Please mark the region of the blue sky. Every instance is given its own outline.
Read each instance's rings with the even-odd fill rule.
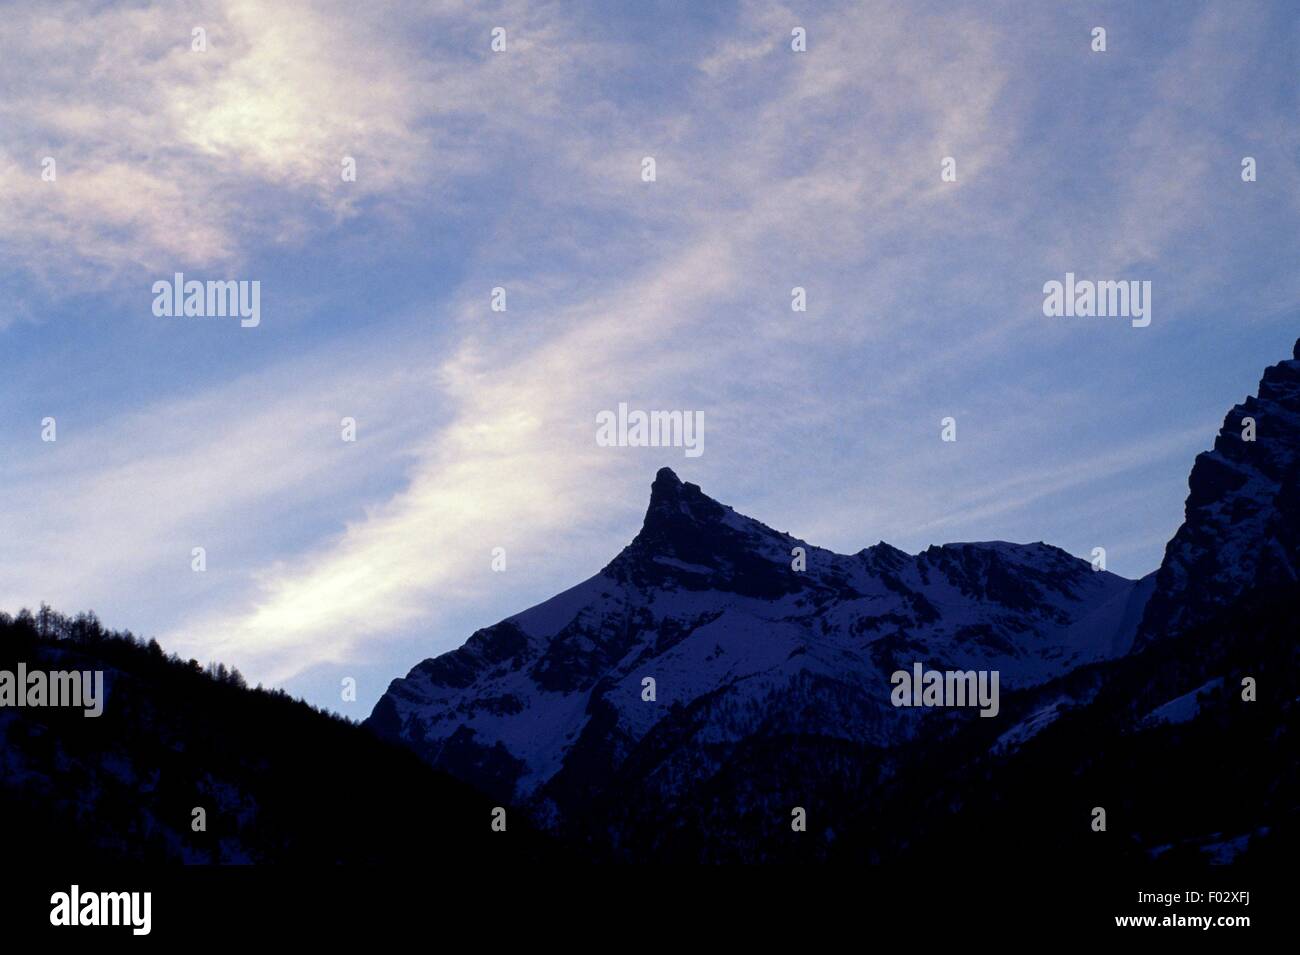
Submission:
[[[0,607],[94,608],[103,619],[357,717],[409,666],[599,570],[637,531],[655,469],[665,464],[736,509],[822,546],[849,553],[882,539],[910,551],[956,540],[1047,540],[1083,557],[1104,545],[1111,570],[1134,578],[1154,569],[1180,520],[1190,463],[1267,365],[1287,356],[1298,333],[1297,38],[1294,4],[454,3],[50,3],[0,10],[0,330],[6,369],[0,380]],[[618,405],[703,411],[706,452],[596,446],[594,415]],[[180,270],[192,278],[260,281],[262,322],[154,316],[151,284]],[[1043,284],[1065,275],[1152,282],[1152,322],[1043,316]],[[358,702],[340,702],[339,682],[358,679]],[[357,442],[340,441],[341,417],[357,418]],[[808,311],[791,312],[792,287],[807,288]],[[957,419],[958,441],[939,441],[943,417]],[[1241,157],[1256,157],[1258,181],[1242,182]],[[192,547],[207,548],[208,570],[191,571]],[[940,181],[942,157],[956,159],[957,182]],[[495,286],[507,289],[507,312],[488,308]],[[1089,49],[1095,26],[1107,29],[1107,52]],[[807,52],[790,50],[792,28],[807,30]],[[491,548],[506,548],[506,572],[491,571]],[[40,440],[44,417],[57,419],[58,441]],[[356,182],[340,178],[342,156],[356,158]],[[642,157],[656,158],[656,181],[641,181]],[[208,50],[191,50],[193,27],[205,28]],[[506,51],[490,50],[496,26],[506,29]],[[56,158],[57,179],[41,180],[45,156]]]

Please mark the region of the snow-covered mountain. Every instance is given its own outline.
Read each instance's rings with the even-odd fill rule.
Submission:
[[[1300,344],[1297,340],[1292,359],[1266,368],[1257,393],[1229,411],[1212,450],[1198,455],[1190,476],[1184,523],[1169,542],[1138,639],[1139,648],[1161,638],[1172,638],[1251,594],[1295,585],[1300,579]]]
[[[529,811],[535,820],[609,858],[682,860],[879,859],[980,844],[985,826],[1034,833],[1022,850],[1148,857],[1157,838],[1193,855],[1218,832],[1273,833],[1289,799],[1286,786],[1247,808],[1229,791],[1211,819],[1180,802],[1182,791],[1219,792],[1229,771],[1191,754],[1249,749],[1267,767],[1286,744],[1296,646],[1288,614],[1300,589],[1300,341],[1294,358],[1267,369],[1259,393],[1231,411],[1212,451],[1196,458],[1185,518],[1158,571],[1137,582],[1119,578],[1047,544],[957,543],[910,555],[882,542],[849,556],[817,548],[736,512],[664,468],[655,478],[642,530],[599,574],[544,603],[476,633],[459,649],[425,661],[392,684],[367,721],[374,731],[410,746],[431,764]],[[972,710],[894,708],[890,675],[917,662],[928,669],[999,670],[1005,709],[1001,719],[978,719]],[[1103,799],[1076,788],[1110,795],[1134,828],[1104,849],[1073,816]],[[821,823],[816,839],[790,841],[790,807],[803,807]],[[1270,702],[1242,707],[1241,677],[1272,684]],[[1256,441],[1242,439],[1251,417]]]
[[[1257,395],[1232,410],[1214,446],[1192,468],[1186,516],[1158,572],[1134,583],[1043,544],[953,544],[910,555],[882,543],[848,556],[821,550],[739,514],[664,469],[655,479],[641,532],[600,574],[549,601],[477,633],[460,649],[420,664],[381,699],[368,723],[423,757],[292,700],[282,691],[249,690],[237,674],[165,656],[158,643],[104,630],[94,615],[0,614],[0,670],[102,670],[109,706],[94,720],[66,707],[0,706],[0,815],[25,821],[13,835],[18,854],[111,860],[374,862],[435,857],[465,864],[530,860],[907,862],[937,870],[957,859],[995,860],[1023,871],[1147,861],[1227,861],[1288,865],[1300,850],[1300,647],[1294,614],[1300,598],[1300,342],[1293,359],[1267,369]],[[999,670],[1000,713],[986,720],[973,708],[893,708],[889,675],[916,662],[932,669]],[[509,839],[485,824],[497,804],[511,807]],[[1101,839],[1090,823],[1094,806],[1108,811],[1111,829]],[[195,805],[208,812],[208,831],[190,827]]]
[[[610,775],[669,713],[690,712],[694,741],[736,742],[752,735],[809,732],[885,747],[907,736],[923,713],[891,706],[889,674],[919,661],[931,669],[998,669],[1003,690],[1040,683],[1077,666],[1125,653],[1131,644],[1151,585],[1115,576],[1048,544],[957,543],[910,555],[883,542],[852,555],[836,554],[780,533],[715,501],[665,468],[655,477],[643,526],[633,541],[600,573],[568,591],[473,635],[462,648],[424,662],[392,684],[368,721],[374,730],[408,743],[432,763],[501,796],[532,803],[545,814],[562,809],[566,796]],[[654,701],[647,700],[646,679],[654,680]]]

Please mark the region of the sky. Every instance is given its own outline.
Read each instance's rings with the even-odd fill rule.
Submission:
[[[782,531],[846,554],[883,540],[910,552],[954,540],[1046,541],[1134,578],[1154,570],[1180,520],[1193,458],[1300,334],[1299,21],[1294,3],[536,2],[52,2],[0,5],[0,609],[87,610],[199,661],[217,660],[352,718],[363,718],[394,676],[598,571],[638,532],[656,469],[666,465],[719,500]],[[1151,282],[1151,321],[1044,314],[1044,285],[1070,272],[1082,279]],[[595,416],[619,406],[701,413],[704,451],[598,445]],[[259,282],[261,319],[155,315],[153,284],[180,272],[188,279]]]

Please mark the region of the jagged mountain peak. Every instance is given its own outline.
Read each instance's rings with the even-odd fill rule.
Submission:
[[[860,560],[873,572],[897,572],[906,564],[914,560],[914,556],[882,540],[877,543],[858,552],[855,556]]]
[[[657,473],[651,487],[651,494],[641,533],[653,533],[685,524],[698,526],[719,523],[730,510],[705,494],[697,484],[682,481],[671,468],[663,467]]]
[[[657,471],[643,525],[634,540],[601,572],[615,580],[640,586],[695,590],[712,589],[772,597],[798,590],[804,583],[790,573],[791,551],[802,542],[744,515],[706,495],[697,484],[681,481],[669,467]]]
[[[683,483],[671,467],[664,466],[657,471],[652,486],[652,496],[657,490],[665,494],[681,487]]]
[[[1160,571],[1129,581],[1043,542],[1020,544],[997,540],[936,545],[912,555],[883,541],[847,556],[816,547],[734,511],[665,467],[655,475],[643,524],[636,536],[599,574],[544,602],[473,634],[462,648],[423,662],[390,686],[367,722],[374,731],[405,743],[430,763],[522,807],[545,826],[559,829],[591,819],[614,819],[629,798],[667,806],[697,798],[714,805],[718,792],[746,791],[787,751],[800,773],[823,781],[839,777],[846,751],[874,766],[873,753],[903,753],[910,740],[947,731],[921,711],[892,705],[891,673],[910,669],[997,671],[1004,694],[1058,694],[1050,712],[1076,705],[1074,690],[1149,656],[1125,657],[1145,640],[1177,633],[1227,606],[1249,606],[1254,591],[1275,581],[1295,583],[1300,565],[1300,341],[1294,358],[1267,369],[1257,395],[1230,411],[1213,450],[1199,456],[1191,474],[1186,521],[1170,545]],[[874,769],[851,784],[872,785]],[[1256,440],[1242,437],[1252,417]]]
[[[1228,607],[1248,592],[1294,585],[1300,578],[1300,344],[1298,340],[1292,357],[1265,369],[1255,396],[1250,396],[1229,411],[1210,451],[1199,454],[1189,476],[1184,522],[1169,543],[1136,641],[1139,648],[1159,639],[1173,638]]]
[[[1113,574],[1091,572],[1088,563],[1042,543],[1023,545],[999,541],[953,544],[911,555],[882,541],[851,556],[819,548],[732,510],[664,467],[655,476],[643,525],[633,540],[598,575],[541,604],[478,632],[460,649],[421,664],[392,685],[369,719],[374,730],[406,741],[429,760],[504,797],[530,800],[541,813],[569,811],[590,787],[590,773],[615,772],[662,719],[685,720],[707,739],[738,741],[765,725],[774,732],[815,732],[879,746],[910,732],[913,720],[900,718],[889,700],[889,673],[919,660],[936,667],[995,667],[1007,688],[1037,684],[1080,664],[1126,651],[1147,590]],[[659,705],[647,705],[642,695],[646,675],[656,679]]]
[[[830,565],[842,566],[853,558],[820,548],[741,513],[704,493],[698,484],[682,481],[672,469],[664,466],[656,474],[642,528],[625,554],[640,559],[686,559],[684,555],[716,560],[744,555],[789,567],[794,547],[817,556],[804,571],[815,578]],[[852,556],[871,566],[894,567],[917,561],[930,565],[963,562],[985,566],[1003,563],[1073,573],[1090,570],[1090,564],[1058,547],[1040,541],[1024,544],[998,540],[934,544],[915,556],[882,540]]]

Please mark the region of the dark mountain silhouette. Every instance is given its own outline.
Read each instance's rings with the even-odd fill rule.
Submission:
[[[1258,395],[1231,410],[1213,449],[1195,460],[1185,518],[1156,574],[1126,581],[1046,544],[959,543],[910,555],[882,542],[851,555],[832,554],[742,516],[665,469],[656,476],[642,531],[598,576],[472,636],[462,648],[422,663],[388,689],[363,728],[278,693],[248,688],[236,671],[166,656],[157,643],[105,630],[92,615],[0,614],[0,670],[104,670],[108,704],[96,720],[75,709],[0,707],[0,803],[11,851],[64,859],[211,862],[486,863],[532,860],[909,862],[967,868],[1144,861],[1293,860],[1297,845],[1298,570],[1300,563],[1300,342],[1295,359],[1267,369]],[[997,670],[1002,678],[996,717],[971,708],[895,708],[889,676],[917,662],[930,669]],[[490,830],[492,807],[508,807],[508,832]],[[192,831],[193,808],[206,809],[207,832]],[[1106,831],[1093,831],[1094,809],[1106,810]],[[793,810],[806,814],[806,831],[791,827]]]
[[[660,772],[697,778],[720,771],[728,748],[752,737],[811,732],[846,742],[894,745],[914,733],[921,714],[897,710],[889,702],[890,674],[919,660],[937,668],[997,667],[1004,687],[1038,684],[1080,665],[1123,653],[1131,644],[1149,586],[1102,572],[1054,547],[996,542],[946,545],[912,556],[882,543],[853,555],[837,555],[772,530],[725,507],[665,469],[656,476],[642,532],[600,574],[551,600],[475,635],[462,649],[423,663],[391,688],[368,722],[376,731],[407,742],[433,763],[506,799],[525,799],[548,816],[583,808],[593,780],[606,778],[666,724],[689,721],[688,737],[708,744],[673,748]],[[655,701],[645,700],[645,679],[655,680]],[[807,567],[795,570],[801,548]]]
[[[1198,455],[1190,475],[1184,522],[1168,545],[1137,643],[1141,646],[1158,639],[1175,637],[1200,620],[1219,615],[1228,607],[1251,599],[1252,593],[1294,586],[1300,579],[1300,386],[1300,345],[1297,341],[1294,358],[1267,368],[1255,395],[1230,410],[1211,450]],[[1243,440],[1249,426],[1255,440]]]
[[[493,801],[350,722],[317,710],[280,692],[246,688],[238,672],[166,656],[157,643],[105,630],[91,614],[68,619],[43,607],[40,614],[0,615],[0,669],[103,670],[107,702],[100,717],[86,718],[81,709],[0,707],[0,818],[21,823],[6,826],[5,845],[20,859],[219,863],[408,863],[413,859],[472,864],[554,857],[553,841],[529,829],[522,815],[508,813],[506,834],[490,830]],[[206,811],[206,832],[192,831],[195,807]]]
[[[601,573],[565,593],[475,634],[462,648],[424,662],[391,686],[366,723],[380,735],[404,742],[429,762],[504,799],[520,800],[540,823],[608,858],[693,860],[876,859],[942,855],[954,844],[979,844],[999,853],[1228,858],[1273,852],[1289,838],[1295,811],[1294,746],[1296,568],[1300,566],[1300,358],[1267,369],[1258,395],[1231,411],[1213,451],[1200,455],[1191,474],[1187,516],[1157,573],[1137,582],[1117,578],[1046,544],[949,544],[912,556],[881,542],[854,555],[837,555],[778,532],[715,501],[665,468],[657,474],[642,531]],[[889,675],[916,662],[930,669],[999,670],[1004,701],[997,719],[980,718],[972,710],[895,708]],[[1089,825],[1096,806],[1111,813],[1106,840]],[[1241,699],[1247,676],[1269,689],[1252,703]],[[814,820],[802,834],[789,825],[796,806]],[[1245,416],[1256,418],[1255,441],[1242,439]]]

